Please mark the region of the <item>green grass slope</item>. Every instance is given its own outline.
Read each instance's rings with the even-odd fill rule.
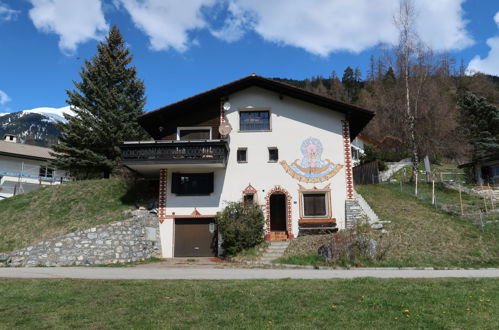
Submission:
[[[498,228],[494,223],[483,230],[478,226],[463,220],[458,217],[447,214],[408,194],[402,193],[394,185],[367,185],[355,187],[368,202],[381,219],[393,221],[384,227],[389,231],[387,243],[390,244],[384,260],[380,262],[387,265],[418,266],[499,266],[499,233]]]
[[[412,194],[413,188],[406,184],[406,189],[401,192],[398,184],[379,184],[377,185],[359,185],[355,188],[367,201],[382,220],[390,220],[391,224],[386,224],[385,228],[388,232],[379,241],[379,250],[383,256],[380,260],[360,260],[352,261],[352,265],[375,266],[411,267],[482,267],[499,266],[499,223],[495,222],[487,224],[483,228],[479,225],[442,211],[460,202],[458,192],[439,187],[438,194],[442,209],[435,208],[427,200],[418,199]],[[278,262],[293,264],[322,266],[330,264],[316,254],[321,245],[327,244],[332,240],[330,235],[299,237],[292,241],[285,254]],[[463,194],[463,202],[470,208],[475,207],[482,201],[476,197]],[[427,193],[428,185],[420,185],[421,193]],[[490,213],[487,217],[497,219],[498,214]],[[335,265],[342,266],[346,265],[340,261]]]
[[[133,206],[135,198],[127,189],[124,181],[120,179],[110,179],[106,180],[93,180],[72,182],[54,186],[44,187],[32,192],[20,195],[0,201],[0,252],[8,252],[19,249],[49,238],[94,226],[124,219],[123,211]]]

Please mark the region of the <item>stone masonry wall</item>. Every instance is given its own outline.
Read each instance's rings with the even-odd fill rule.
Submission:
[[[353,200],[346,200],[345,203],[345,209],[346,229],[350,229],[354,227],[355,223],[360,222],[368,222],[368,218],[366,214],[364,212],[356,199],[351,199]]]
[[[159,226],[157,216],[146,211],[130,211],[131,219],[100,226],[56,237],[16,251],[11,254],[8,262],[9,266],[47,266],[104,264],[123,262],[131,262],[152,257],[161,257]]]

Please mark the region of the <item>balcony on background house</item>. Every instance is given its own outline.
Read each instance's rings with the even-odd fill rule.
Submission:
[[[229,150],[228,142],[224,140],[193,140],[189,141],[167,140],[158,140],[156,141],[134,141],[126,142],[120,146],[122,159],[124,165],[142,174],[154,174],[161,168],[225,168],[227,162]]]

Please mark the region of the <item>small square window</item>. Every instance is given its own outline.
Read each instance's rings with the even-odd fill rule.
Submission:
[[[268,149],[269,153],[269,162],[277,162],[279,157],[278,156],[278,149],[276,148],[270,148]]]
[[[250,193],[244,195],[244,202],[249,204],[254,203],[254,194]]]
[[[247,149],[245,148],[239,148],[237,151],[237,162],[242,163],[246,163],[247,161]]]

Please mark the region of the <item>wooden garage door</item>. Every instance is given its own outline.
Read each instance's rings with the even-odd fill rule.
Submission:
[[[201,219],[198,218],[194,219],[175,219],[175,238],[174,257],[205,257],[216,256],[217,251],[216,231],[210,232],[210,223],[213,223],[212,230],[214,227],[214,219]]]

